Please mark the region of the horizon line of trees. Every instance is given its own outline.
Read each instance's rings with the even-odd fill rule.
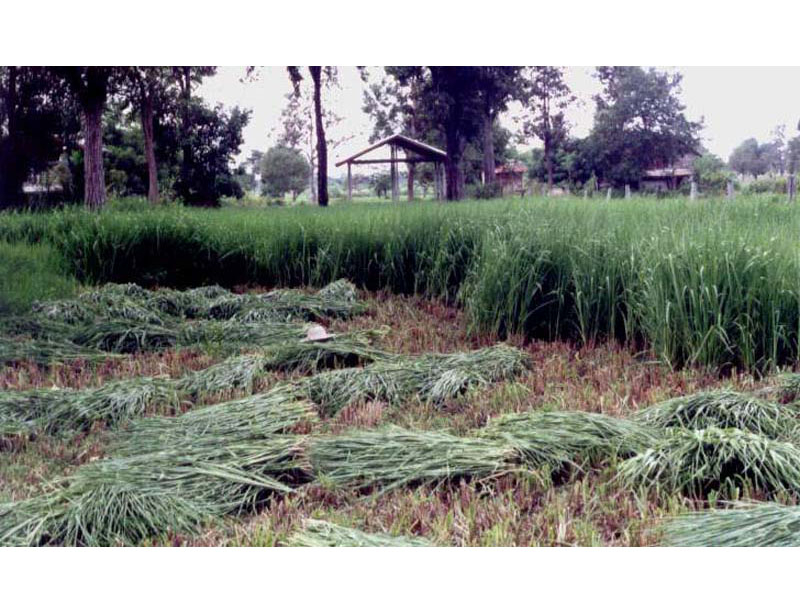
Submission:
[[[264,194],[296,196],[306,190],[321,207],[329,204],[327,153],[346,140],[330,135],[341,120],[327,105],[326,96],[339,85],[336,66],[286,67],[292,90],[280,120],[276,147],[252,155],[243,165],[233,168],[250,112],[207,105],[194,93],[202,81],[216,73],[216,67],[77,67],[0,67],[0,207],[21,205],[24,184],[33,174],[44,173],[62,189],[64,198],[98,208],[106,202],[107,192],[146,195],[151,204],[173,197],[192,205],[217,206],[221,196],[241,196],[260,174]],[[530,176],[546,183],[548,190],[565,182],[574,189],[603,182],[612,186],[637,185],[647,167],[672,165],[691,153],[705,172],[725,170],[725,162],[704,152],[700,142],[701,121],[689,121],[679,97],[682,76],[640,67],[596,67],[601,89],[592,99],[596,110],[592,130],[583,138],[572,137],[565,111],[579,100],[566,83],[564,66],[502,67],[387,66],[376,82],[362,66],[363,109],[373,121],[372,141],[398,132],[447,149],[445,168],[448,201],[464,198],[468,185],[484,198],[498,194],[495,167],[511,161],[525,161]],[[769,142],[746,139],[731,155],[727,169],[756,178],[768,172],[793,172],[800,161],[800,136],[788,139],[784,128],[777,128]],[[432,175],[428,166],[408,164],[408,194],[411,199],[415,182],[427,186]],[[501,126],[499,117],[515,102],[521,109],[516,134]],[[541,147],[520,155],[513,143],[541,142]],[[258,68],[249,67],[246,78],[258,78]]]

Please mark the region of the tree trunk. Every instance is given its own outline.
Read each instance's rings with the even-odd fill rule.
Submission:
[[[7,116],[7,128],[8,134],[5,144],[0,145],[0,209],[16,204],[21,196],[21,189],[25,179],[18,171],[17,161],[19,144],[19,134],[17,124],[17,67],[11,65],[8,69],[8,83],[5,93],[5,104]]]
[[[190,187],[189,182],[191,178],[192,164],[193,161],[191,141],[189,136],[191,125],[190,103],[191,101],[191,67],[182,67],[182,71],[179,83],[181,90],[181,140],[182,158],[180,176],[182,183],[183,191],[186,196],[190,195]]]
[[[154,134],[153,130],[154,112],[152,95],[145,91],[142,98],[141,115],[144,138],[145,153],[148,173],[148,201],[152,204],[157,204],[159,200],[157,164],[154,149]]]
[[[483,132],[483,163],[484,185],[489,186],[493,185],[496,181],[495,174],[495,154],[493,132],[493,127],[494,119],[489,110],[484,112]]]
[[[459,132],[452,128],[448,128],[446,135],[447,158],[445,162],[446,194],[447,201],[456,201],[462,199],[464,194],[464,176],[461,163],[463,151],[463,144]]]
[[[551,153],[551,143],[548,135],[546,133],[544,141],[544,156],[547,173],[547,184],[548,186],[547,193],[548,197],[551,194],[553,186],[553,169]]]
[[[315,121],[317,141],[317,194],[319,206],[328,206],[327,168],[327,148],[325,136],[322,112],[321,89],[321,66],[309,66],[309,70],[314,83],[314,103]]]
[[[84,170],[85,178],[84,199],[86,206],[92,209],[98,209],[106,203],[106,193],[104,176],[102,130],[102,115],[105,102],[104,98],[87,98],[83,105],[84,129]]]
[[[414,201],[414,191],[415,171],[416,167],[415,163],[409,162],[407,165],[407,170],[408,174],[407,179],[407,197],[408,201]]]

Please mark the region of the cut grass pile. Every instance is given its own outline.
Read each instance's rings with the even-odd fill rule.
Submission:
[[[298,341],[305,336],[308,326],[292,320],[320,317],[349,317],[363,309],[356,298],[354,286],[340,279],[314,294],[306,294],[291,290],[278,290],[265,294],[236,295],[215,286],[184,291],[168,290],[148,291],[134,284],[111,284],[83,294],[75,299],[36,304],[28,315],[6,319],[0,324],[4,333],[0,338],[0,358],[6,363],[29,359],[43,364],[77,358],[96,358],[104,353],[130,353],[146,351],[158,351],[177,346],[211,346],[228,353],[247,347]]]
[[[672,429],[651,447],[622,463],[619,467],[619,478],[631,489],[658,494],[682,493],[696,497],[704,497],[712,492],[735,497],[742,489],[759,490],[768,494],[783,492],[792,493],[800,488],[800,448],[790,443],[771,439],[762,435],[736,429],[709,428],[702,430]]]
[[[632,421],[595,413],[576,411],[534,411],[502,415],[477,432],[480,436],[507,444],[520,452],[528,466],[535,469],[545,468],[553,472],[568,465],[582,469],[616,457],[629,457],[649,447],[658,440],[659,431]]]
[[[324,484],[332,487],[381,488],[385,491],[403,485],[469,478],[487,478],[519,469],[519,454],[515,449],[495,441],[473,437],[460,437],[441,431],[415,431],[393,426],[371,430],[358,430],[335,436],[320,436],[311,440],[309,453],[315,476]]]
[[[73,474],[54,484],[53,490],[43,495],[0,506],[0,545],[34,545],[51,544],[84,545],[134,544],[147,537],[172,531],[192,532],[198,524],[227,514],[253,510],[272,492],[291,492],[291,486],[307,478],[311,468],[304,457],[304,437],[288,433],[295,425],[316,415],[310,405],[299,400],[273,395],[245,403],[228,403],[199,410],[171,420],[167,436],[158,427],[159,419],[153,419],[154,429],[135,429],[115,447],[115,456],[82,465]]]
[[[746,547],[793,547],[800,546],[800,506],[788,506],[772,503],[733,503],[729,509],[701,511],[670,519],[663,524],[663,545],[680,546],[723,547],[727,546]]]
[[[287,540],[286,545],[302,547],[423,547],[431,545],[429,541],[421,537],[393,536],[381,533],[369,533],[356,529],[339,525],[325,521],[313,519],[305,519],[302,528],[293,533]]]
[[[769,399],[729,390],[702,391],[689,396],[679,397],[658,403],[635,414],[634,418],[641,423],[654,427],[665,428],[681,428],[699,430],[709,428],[734,428],[752,432],[774,439],[798,439],[798,418],[800,414],[795,408],[781,404]]]
[[[472,387],[486,386],[492,383],[511,380],[525,372],[530,366],[530,357],[526,352],[504,344],[499,344],[469,352],[446,354],[430,354],[415,356],[392,356],[377,360],[363,368],[342,369],[318,374],[303,381],[301,385],[305,394],[320,407],[321,414],[328,416],[334,415],[350,403],[365,400],[380,400],[390,403],[402,403],[414,398],[420,401],[439,405],[462,394]]]
[[[313,342],[296,339],[260,348],[258,354],[236,356],[200,371],[190,372],[178,379],[144,377],[111,382],[97,388],[69,389],[37,389],[25,391],[0,390],[0,436],[25,435],[39,431],[50,434],[85,431],[99,420],[112,427],[157,409],[161,412],[176,412],[181,405],[217,393],[238,390],[249,391],[257,378],[269,370],[283,370],[309,373],[321,369],[371,360],[386,354],[371,347],[369,342],[374,333],[357,331],[337,336],[324,342]]]

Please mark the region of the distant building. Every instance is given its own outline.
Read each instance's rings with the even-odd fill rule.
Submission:
[[[527,167],[523,164],[518,162],[513,162],[508,164],[495,167],[495,174],[496,182],[501,186],[503,195],[507,195],[514,194],[523,195],[525,191],[524,176],[527,171]]]
[[[694,154],[687,154],[682,157],[671,165],[654,165],[645,171],[640,183],[640,189],[643,191],[671,191],[679,189],[684,182],[691,180],[693,173],[693,162],[696,157]]]

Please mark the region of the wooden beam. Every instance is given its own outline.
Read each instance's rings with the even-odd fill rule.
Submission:
[[[394,160],[390,159],[365,159],[349,161],[347,164],[378,164],[401,163],[427,163],[429,162],[440,163],[441,161],[423,158],[413,158],[409,159],[398,159]]]

